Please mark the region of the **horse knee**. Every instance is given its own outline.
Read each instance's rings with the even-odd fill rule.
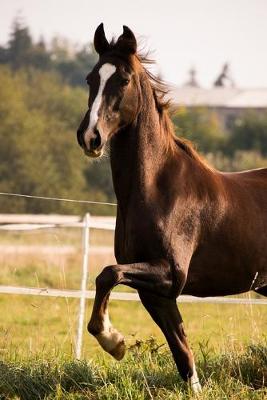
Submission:
[[[117,283],[119,279],[119,273],[118,266],[114,265],[112,265],[104,268],[100,274],[96,277],[96,282],[95,280],[97,290],[106,288],[110,289],[117,284]]]

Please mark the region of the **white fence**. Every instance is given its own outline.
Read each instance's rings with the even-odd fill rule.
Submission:
[[[88,262],[90,249],[89,241],[90,228],[111,230],[115,230],[115,218],[110,218],[92,217],[87,213],[82,222],[79,217],[67,216],[62,216],[14,215],[2,215],[0,217],[0,230],[26,231],[30,230],[63,227],[75,227],[83,229],[83,258],[81,282],[80,290],[64,290],[44,288],[21,287],[7,286],[0,286],[0,293],[7,294],[44,296],[74,298],[79,298],[80,302],[76,343],[76,350],[75,354],[77,359],[81,357],[86,299],[93,299],[95,296],[95,291],[87,291],[87,284],[89,268]],[[267,300],[262,299],[218,297],[200,298],[182,295],[178,299],[179,304],[187,302],[194,303],[209,303],[232,304],[248,304],[267,305]],[[139,301],[139,297],[136,293],[116,292],[112,292],[111,299],[118,300]]]

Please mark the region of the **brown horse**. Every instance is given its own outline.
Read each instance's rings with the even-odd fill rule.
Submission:
[[[100,59],[87,77],[90,93],[87,112],[77,132],[78,140],[85,153],[92,157],[100,156],[107,141],[110,141],[110,155],[114,187],[118,202],[115,241],[115,253],[118,264],[106,267],[96,279],[96,295],[91,319],[88,325],[89,332],[95,336],[102,347],[117,359],[121,359],[125,352],[124,337],[111,325],[108,314],[108,301],[111,290],[119,283],[136,289],[144,306],[165,335],[179,372],[184,380],[189,380],[195,393],[201,389],[196,372],[193,356],[187,342],[176,300],[181,293],[197,296],[228,295],[252,290],[267,296],[267,168],[237,173],[222,173],[208,166],[188,142],[175,136],[163,96],[164,88],[146,69],[142,58],[137,53],[137,44],[134,34],[125,25],[122,34],[116,42],[107,42],[102,23],[95,32],[94,45]]]

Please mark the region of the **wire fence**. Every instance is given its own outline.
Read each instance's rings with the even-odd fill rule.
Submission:
[[[89,241],[90,237],[90,229],[100,229],[113,231],[115,228],[115,222],[114,218],[108,219],[93,217],[87,213],[82,220],[76,217],[71,217],[63,219],[58,216],[54,218],[47,216],[40,217],[36,216],[29,217],[24,215],[24,218],[19,218],[13,215],[0,218],[0,230],[13,231],[27,231],[32,230],[62,227],[83,228],[83,250],[82,273],[81,277],[80,290],[64,290],[48,288],[24,287],[17,287],[0,285],[0,293],[5,294],[27,295],[57,297],[72,298],[79,298],[80,300],[76,341],[76,348],[75,355],[77,359],[81,358],[83,338],[83,332],[86,303],[86,299],[93,299],[95,296],[95,291],[88,291],[87,286],[89,270],[89,261],[90,245]],[[178,299],[178,303],[207,303],[220,304],[267,305],[267,300],[263,299],[220,297],[198,298],[193,296],[181,295]],[[117,205],[113,203],[109,203],[90,201],[38,196],[24,195],[13,193],[8,193],[0,192],[0,195],[42,199],[53,201],[63,201],[82,202],[90,204],[103,204],[113,206]],[[112,292],[111,299],[129,301],[139,301],[139,297],[136,293],[118,292]]]
[[[0,192],[0,195],[4,196],[13,197],[18,197],[32,199],[48,200],[53,201],[67,202],[76,203],[90,204],[101,205],[117,206],[117,204],[115,203],[86,200],[73,199],[63,198],[54,197],[40,196],[24,194],[5,192]]]

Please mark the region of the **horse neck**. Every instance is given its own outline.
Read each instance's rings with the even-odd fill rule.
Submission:
[[[144,200],[155,177],[162,164],[164,157],[168,157],[166,153],[168,151],[167,138],[165,138],[159,113],[156,106],[154,96],[151,88],[146,87],[146,90],[142,94],[142,105],[139,113],[133,123],[126,128],[116,134],[112,139],[110,149],[111,161],[114,189],[119,203],[123,202],[133,194],[140,199]]]

